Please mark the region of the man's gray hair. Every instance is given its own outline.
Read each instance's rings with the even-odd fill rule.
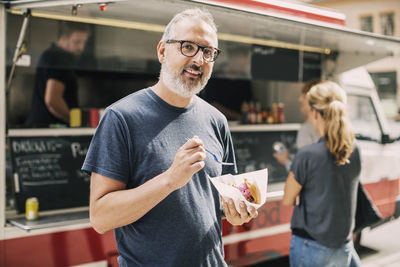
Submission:
[[[175,24],[183,19],[188,18],[195,18],[193,17],[199,18],[209,25],[217,34],[217,28],[214,22],[213,16],[212,16],[210,12],[204,9],[196,8],[192,8],[194,9],[187,9],[181,12],[176,14],[168,24],[165,29],[164,33],[161,39],[161,40],[165,42],[167,40],[172,38],[173,36],[173,28]]]

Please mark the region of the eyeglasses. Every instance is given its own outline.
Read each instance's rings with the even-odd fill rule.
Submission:
[[[180,50],[183,55],[188,57],[192,57],[196,55],[200,49],[202,50],[202,54],[203,58],[206,62],[212,62],[216,60],[221,51],[220,49],[208,46],[202,46],[192,41],[180,40],[172,40],[170,39],[165,42],[169,44],[174,43],[180,43],[181,47],[180,46]]]

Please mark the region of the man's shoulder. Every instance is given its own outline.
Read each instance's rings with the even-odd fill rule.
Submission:
[[[225,117],[222,112],[221,112],[216,108],[212,105],[200,97],[199,96],[195,96],[197,99],[197,104],[201,109],[210,114],[219,118],[225,118]]]
[[[106,108],[102,117],[106,121],[112,125],[118,121],[123,122],[125,125],[128,121],[131,122],[143,120],[145,116],[142,116],[148,106],[142,99],[145,94],[145,89],[142,89],[133,93],[132,93],[113,103]]]
[[[214,124],[218,126],[218,127],[222,127],[226,126],[227,128],[228,123],[226,118],[225,115],[216,108],[204,100],[199,97],[195,96],[197,97],[197,107],[199,111],[199,114],[205,118],[207,118],[207,120],[211,120],[213,125]]]
[[[39,59],[38,66],[40,67],[44,67],[55,62],[56,58],[53,56],[55,55],[51,48],[46,49],[41,55]]]
[[[149,88],[144,88],[146,89],[141,89],[130,94],[118,100],[109,106],[110,109],[117,111],[132,111],[136,109],[137,109],[149,104],[147,103],[150,99],[147,90]]]
[[[41,67],[45,67],[57,65],[61,65],[63,66],[68,65],[73,63],[74,59],[73,55],[70,53],[59,48],[54,44],[53,44],[45,50],[41,55],[39,59],[38,66]]]
[[[307,121],[303,122],[300,127],[299,132],[306,133],[307,131],[307,133],[315,131],[314,130],[312,124],[308,119]]]

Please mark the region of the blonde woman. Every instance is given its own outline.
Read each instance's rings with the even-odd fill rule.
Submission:
[[[295,205],[291,223],[292,235],[290,250],[290,266],[350,266],[351,257],[357,257],[352,240],[352,236],[356,206],[357,189],[361,167],[359,151],[355,143],[354,135],[350,128],[345,109],[346,95],[343,89],[334,82],[326,81],[312,87],[306,96],[312,110],[311,121],[313,129],[321,135],[319,142],[303,147],[297,152],[285,185],[285,192],[283,201],[284,205]]]

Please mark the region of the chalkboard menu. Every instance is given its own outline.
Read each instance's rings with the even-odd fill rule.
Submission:
[[[36,137],[10,137],[9,141],[14,179],[14,186],[16,205],[18,212],[25,212],[25,200],[30,197],[36,197],[39,201],[39,210],[46,210],[87,206],[89,202],[89,187],[90,179],[89,175],[80,170],[87,152],[92,136],[76,136]]]
[[[285,81],[298,81],[299,55],[299,51],[287,49],[265,46],[254,45],[252,49],[251,70],[252,77],[255,79],[276,80]]]
[[[321,69],[322,55],[318,53],[304,52],[303,53],[303,54],[302,75],[299,76],[300,80],[304,82],[321,77]]]
[[[321,63],[322,59],[321,54],[309,52],[300,52],[295,50],[265,46],[255,45],[252,48],[251,71],[252,77],[255,79],[274,80],[283,81],[297,81],[302,82],[321,77]]]
[[[249,132],[232,132],[233,141],[237,163],[239,173],[243,173],[261,169],[268,168],[269,178],[269,183],[278,182],[284,182],[288,175],[288,171],[286,167],[278,162],[272,154],[281,152],[273,149],[278,149],[285,148],[289,150],[290,157],[293,157],[295,152],[296,139],[297,131],[251,131]]]

